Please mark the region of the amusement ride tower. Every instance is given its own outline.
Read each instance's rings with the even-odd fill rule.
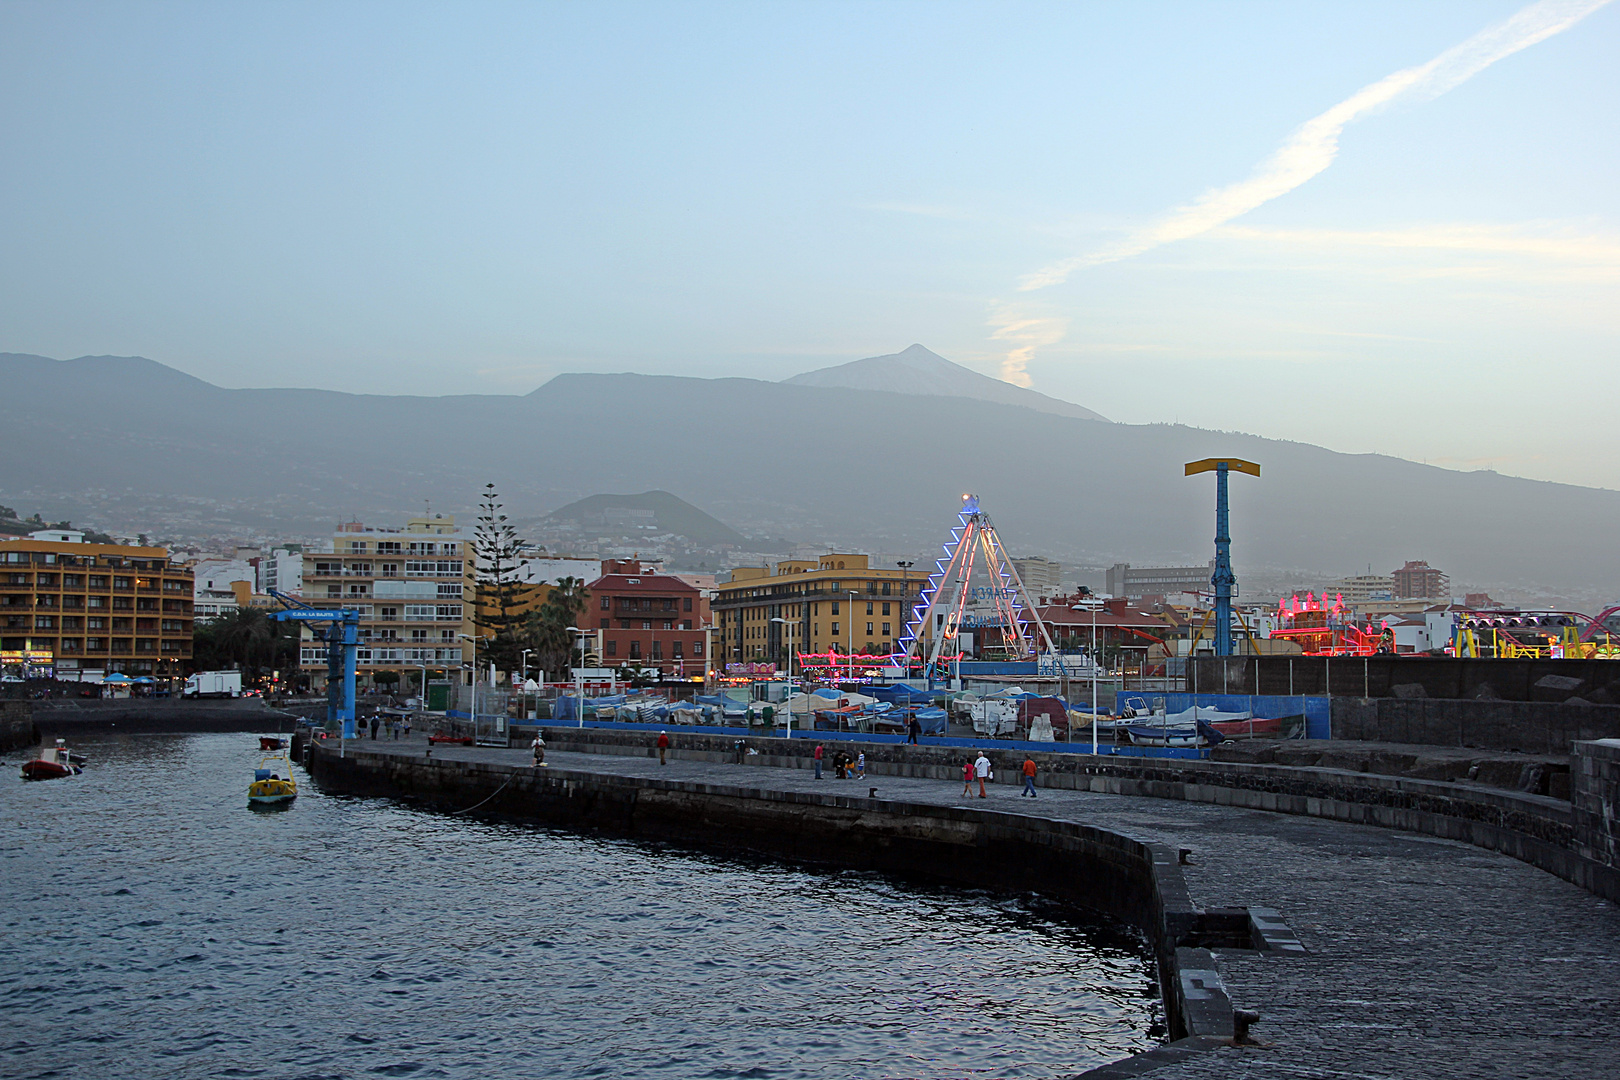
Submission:
[[[1038,659],[1041,652],[1054,652],[1051,638],[1002,543],[988,514],[981,509],[976,494],[963,494],[958,526],[954,528],[935,572],[930,574],[897,643],[899,666],[908,673],[918,661],[931,673],[942,662],[959,659],[965,651],[1006,660],[1023,661]]]

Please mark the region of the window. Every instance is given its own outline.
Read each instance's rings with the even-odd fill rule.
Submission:
[[[405,620],[410,621],[434,621],[437,616],[437,605],[405,605]]]
[[[873,623],[869,621],[866,624],[866,634],[870,637],[874,632]]]
[[[88,628],[97,630],[106,628],[106,622],[105,618],[97,617],[91,617],[86,620]]]
[[[436,606],[437,619],[441,621],[448,620],[460,621],[462,617],[462,604],[442,604]]]
[[[63,577],[63,588],[82,588],[84,583],[83,575],[65,574]]]
[[[891,624],[885,621],[882,625],[882,632],[885,637],[891,636]]]
[[[611,620],[607,618],[601,618],[599,621],[599,627],[602,629],[609,629]]]
[[[682,624],[681,629],[686,630],[692,630],[692,620],[683,620]]]
[[[376,550],[378,554],[400,554],[403,552],[402,543],[397,541],[378,541]]]
[[[411,640],[414,642],[425,642],[428,638],[428,631],[424,629],[413,629],[410,633]]]
[[[666,611],[670,611],[674,610],[674,599],[666,598],[662,600],[662,610]]]
[[[831,612],[834,616],[839,614],[839,602],[835,601],[831,605]]]
[[[662,629],[666,630],[670,630],[674,628],[672,620],[664,620],[662,623]]]
[[[379,609],[378,613],[378,617],[383,620],[398,620],[400,616],[399,607],[385,606]]]
[[[841,586],[839,581],[833,581],[829,583],[829,591],[835,592],[840,591]]]
[[[617,654],[617,640],[609,639],[606,644],[606,655],[610,657],[615,657]]]
[[[671,658],[678,661],[683,659],[681,642],[677,641],[672,644]]]
[[[891,606],[889,602],[884,602],[882,605],[882,614],[886,616],[891,615]]]
[[[836,621],[831,624],[831,634],[836,636],[839,632],[839,625]]]
[[[400,576],[400,563],[385,562],[378,565],[380,566],[378,576],[386,578],[395,578]]]
[[[881,584],[882,586],[881,591],[883,595],[890,595],[891,591],[891,583],[886,581]]]
[[[643,620],[641,624],[641,629],[646,630],[652,630],[652,624],[650,620]]]
[[[601,599],[601,610],[610,610],[610,606],[611,602],[609,597],[603,596]]]
[[[702,639],[697,639],[693,641],[692,650],[692,655],[695,657],[701,657],[703,654],[703,644]]]
[[[630,649],[629,656],[630,659],[640,659],[641,655],[640,650],[640,643],[636,640],[632,640],[629,644]]]
[[[56,616],[40,615],[35,617],[35,629],[51,629],[55,627],[56,623]]]
[[[866,614],[871,615],[874,613],[874,603],[870,601],[866,603]]]
[[[108,585],[108,578],[104,575],[91,575],[89,578],[89,587],[94,588],[106,588]]]
[[[693,610],[691,597],[683,598],[683,606],[682,611],[689,612]]]
[[[462,587],[461,583],[450,583],[440,582],[437,586],[437,596],[441,598],[458,597],[462,596]]]

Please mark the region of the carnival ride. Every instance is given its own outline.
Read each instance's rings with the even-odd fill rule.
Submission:
[[[1039,654],[1056,652],[1050,634],[1001,542],[990,516],[981,509],[977,495],[963,494],[959,520],[927,580],[897,642],[892,664],[908,674],[917,668],[934,677],[947,675],[950,662],[971,658],[1019,661],[1038,659]]]
[[[1393,630],[1386,624],[1359,626],[1339,594],[1330,601],[1325,593],[1319,597],[1308,591],[1303,600],[1296,595],[1280,602],[1277,614],[1279,624],[1268,636],[1292,641],[1299,645],[1305,655],[1336,656],[1364,656],[1396,652]]]

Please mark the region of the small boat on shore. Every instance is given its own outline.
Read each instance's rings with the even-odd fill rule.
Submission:
[[[70,753],[63,739],[57,739],[54,746],[43,748],[37,758],[23,763],[20,768],[21,777],[25,780],[42,780],[67,777],[80,774],[86,759]]]
[[[259,736],[260,751],[273,751],[287,748],[288,744],[287,739],[273,736]]]
[[[291,763],[285,756],[263,758],[255,772],[255,778],[248,788],[249,807],[262,808],[289,805],[297,797],[297,786],[291,774]]]

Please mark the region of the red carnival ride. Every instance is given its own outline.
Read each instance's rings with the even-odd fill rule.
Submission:
[[[1395,651],[1393,632],[1386,626],[1359,626],[1343,604],[1342,596],[1336,596],[1330,605],[1326,596],[1318,597],[1307,591],[1303,601],[1296,595],[1280,603],[1278,611],[1279,626],[1269,636],[1297,642],[1306,655],[1339,656],[1367,656]]]

